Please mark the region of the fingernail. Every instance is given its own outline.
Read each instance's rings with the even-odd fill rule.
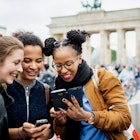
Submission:
[[[59,114],[63,114],[64,113],[60,111]]]
[[[67,100],[64,98],[61,100],[64,102]]]
[[[75,96],[71,94],[71,98],[75,98]]]
[[[62,110],[60,109],[62,108],[58,107],[59,110]]]

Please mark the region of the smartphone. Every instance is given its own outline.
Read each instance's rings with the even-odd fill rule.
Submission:
[[[35,126],[37,127],[43,125],[43,124],[47,124],[48,123],[48,119],[39,119],[41,120],[36,120]]]
[[[83,105],[83,93],[84,95],[83,87],[82,86],[78,86],[78,87],[69,88],[68,91],[70,98],[73,94],[73,97],[74,95],[77,100],[81,108]],[[70,100],[72,103],[71,97]]]
[[[64,103],[63,103],[62,99],[65,98],[69,100],[70,98],[70,97],[67,91],[65,90],[67,89],[57,89],[59,90],[55,90],[51,91],[51,95],[50,93],[51,97],[51,100],[55,110],[58,111],[59,111],[59,108],[62,108],[66,110],[67,109],[67,105]]]

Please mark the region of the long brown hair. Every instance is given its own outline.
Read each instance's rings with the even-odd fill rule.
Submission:
[[[20,41],[14,37],[10,36],[0,36],[0,63],[2,63],[8,55],[12,54],[13,51],[19,49],[23,49],[23,45],[21,41]]]

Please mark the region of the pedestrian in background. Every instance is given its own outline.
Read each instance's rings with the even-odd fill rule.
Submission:
[[[39,80],[44,83],[49,85],[50,89],[52,90],[54,86],[55,79],[54,72],[50,69],[49,64],[44,64],[44,71],[41,72],[38,80]]]

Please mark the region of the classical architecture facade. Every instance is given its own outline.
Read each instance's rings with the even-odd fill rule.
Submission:
[[[136,8],[134,9],[128,9],[124,10],[112,11],[97,10],[81,12],[75,15],[70,16],[56,17],[52,17],[51,20],[51,24],[48,25],[50,34],[50,36],[52,36],[59,40],[60,39],[64,37],[65,37],[67,31],[71,30],[72,29],[78,29],[85,30],[91,33],[92,34],[99,33],[100,35],[100,47],[99,64],[102,64],[107,65],[111,64],[111,53],[109,36],[111,32],[116,32],[118,37],[117,50],[117,58],[116,63],[119,64],[127,64],[126,47],[125,35],[127,31],[135,31],[136,37],[136,56],[135,60],[136,64],[140,64],[140,8]],[[91,47],[90,40],[88,40],[85,44],[84,42],[83,51],[83,56],[90,65],[91,63]]]
[[[0,26],[0,34],[5,34],[6,32],[6,28],[2,26]]]

